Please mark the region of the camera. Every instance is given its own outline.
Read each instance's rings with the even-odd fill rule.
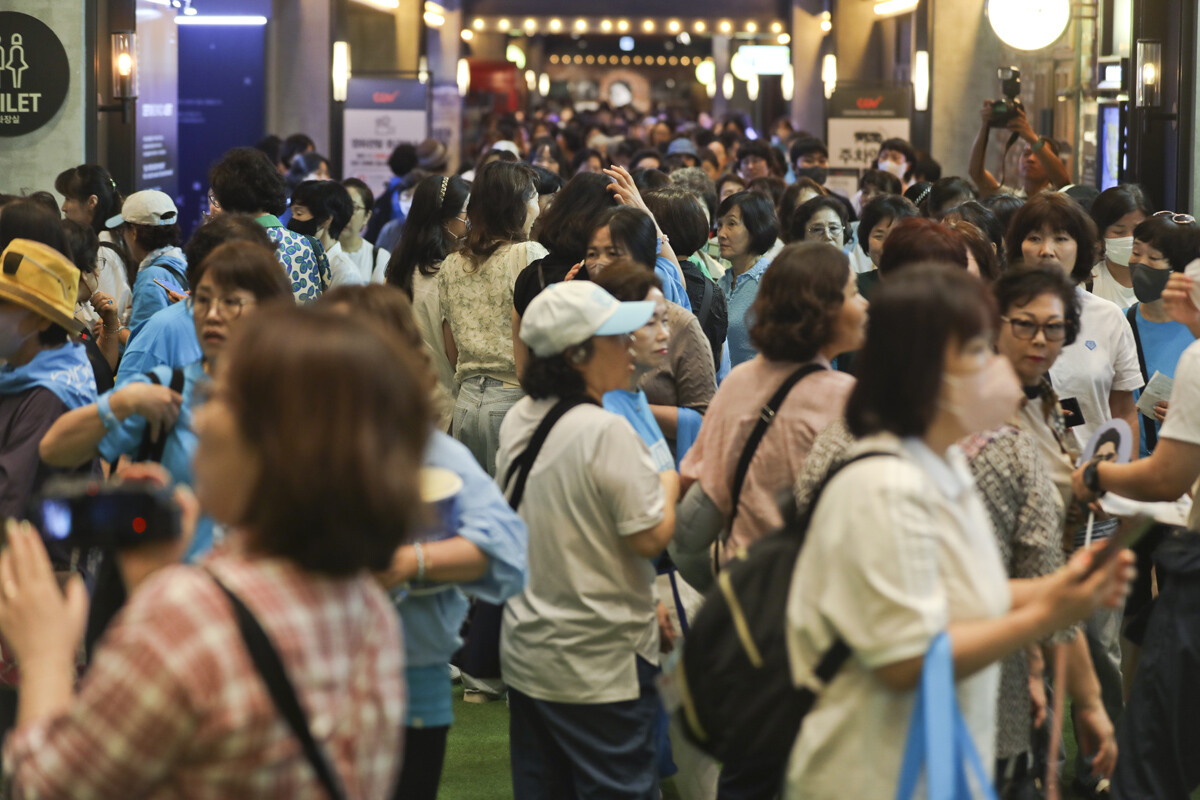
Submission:
[[[1014,66],[998,68],[997,75],[1000,81],[1003,98],[992,101],[989,127],[1002,128],[1006,127],[1010,120],[1016,117],[1018,111],[1023,111],[1024,107],[1019,97],[1021,90],[1020,70]]]
[[[131,481],[109,484],[86,478],[58,478],[48,481],[43,491],[32,502],[30,519],[37,527],[44,541],[82,549],[95,547],[121,549],[152,542],[177,539],[181,533],[181,516],[171,488],[161,488],[147,481]]]

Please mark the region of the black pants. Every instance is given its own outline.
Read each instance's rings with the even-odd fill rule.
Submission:
[[[739,767],[732,765],[725,765],[721,772],[718,784],[717,800],[773,800],[780,795],[782,789],[785,765],[767,768],[759,765]]]
[[[449,726],[426,728],[406,728],[402,771],[392,800],[436,800],[444,761]]]

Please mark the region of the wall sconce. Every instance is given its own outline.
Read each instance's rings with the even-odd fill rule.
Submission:
[[[790,63],[787,70],[781,76],[781,89],[782,99],[786,102],[791,102],[794,94],[794,69]]]
[[[727,102],[732,99],[735,87],[734,84],[734,76],[728,72],[724,74],[722,81],[722,95]]]
[[[470,89],[471,77],[470,66],[466,58],[459,58],[457,65],[456,80],[460,97],[466,97]]]
[[[350,51],[349,44],[344,41],[336,41],[333,46],[332,63],[332,78],[333,98],[335,102],[346,102],[348,89],[348,82],[351,72]]]
[[[444,25],[446,12],[443,6],[431,0],[426,0],[424,7],[423,19],[426,25],[433,28],[439,28]]]
[[[528,91],[532,94],[537,88],[538,75],[532,70],[526,70],[524,74]]]
[[[1135,99],[1135,106],[1144,108],[1160,106],[1161,102],[1162,74],[1162,43],[1154,40],[1138,40],[1136,44]]]
[[[121,111],[123,123],[128,124],[130,120],[130,110],[138,95],[138,69],[136,39],[136,33],[132,31],[116,31],[111,34],[112,79],[112,95],[115,103],[97,106],[99,111],[108,112]]]
[[[751,75],[746,84],[748,99],[752,102],[757,101],[759,93],[759,79],[757,75]]]
[[[549,95],[550,91],[550,79],[547,73],[542,72],[538,79],[538,91],[541,96],[545,97]]]
[[[837,62],[836,55],[830,53],[823,57],[821,73],[821,79],[824,85],[824,93],[826,99],[830,99],[836,87],[837,79]]]
[[[928,111],[928,105],[930,85],[929,64],[929,52],[924,50],[917,50],[914,55],[912,74],[912,81],[914,92],[914,108],[918,111]]]

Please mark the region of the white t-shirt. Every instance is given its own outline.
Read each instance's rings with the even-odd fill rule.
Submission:
[[[1107,266],[1106,262],[1102,260],[1093,269],[1092,273],[1093,285],[1091,290],[1093,294],[1117,305],[1121,310],[1125,310],[1138,301],[1133,288],[1121,285],[1112,275]]]
[[[1080,331],[1074,343],[1064,348],[1050,371],[1051,381],[1060,399],[1076,398],[1085,421],[1073,429],[1081,445],[1086,445],[1095,430],[1111,418],[1109,399],[1112,391],[1131,391],[1144,386],[1131,327],[1123,312],[1113,303],[1088,292],[1081,286],[1076,286],[1076,292],[1081,308]]]
[[[370,242],[363,240],[358,250],[352,253],[341,248],[346,257],[354,264],[362,278],[362,283],[384,283],[386,274],[386,268],[391,256],[391,252],[383,248],[376,249]]]
[[[1187,347],[1177,363],[1167,416],[1159,432],[1159,438],[1167,438],[1193,445],[1200,445],[1200,339]],[[1188,522],[1189,530],[1200,530],[1200,503],[1193,503]],[[1200,479],[1192,489],[1193,497],[1200,489]]]
[[[501,671],[506,683],[532,698],[555,702],[593,704],[633,700],[639,696],[636,656],[658,664],[658,635],[653,587],[656,572],[651,562],[630,550],[624,538],[656,526],[664,517],[664,493],[648,450],[626,419],[587,403],[572,409],[554,426],[533,464],[519,512],[529,528],[528,581],[522,593],[506,602],[501,641]],[[501,425],[496,475],[504,476],[556,399],[535,400],[527,396],[513,406]]]
[[[127,324],[131,310],[132,294],[124,262],[116,251],[109,247],[99,247],[97,257],[97,275],[98,281],[97,290],[107,294],[115,300],[119,318],[123,324]],[[116,240],[109,231],[102,231],[98,237],[101,242],[116,244]]]
[[[334,242],[326,251],[327,258],[330,266],[330,288],[341,285],[360,285],[367,284],[367,280],[363,279],[357,265],[341,247],[340,242]]]
[[[791,585],[787,613],[787,637],[794,682],[820,690],[818,701],[806,718],[788,764],[784,794],[785,800],[831,800],[843,798],[888,798],[894,796],[916,693],[891,691],[874,675],[876,668],[924,655],[935,636],[951,622],[999,617],[1008,611],[1011,597],[991,522],[977,494],[963,454],[953,446],[943,461],[919,440],[882,434],[861,440],[848,454],[885,450],[900,457],[872,457],[846,467],[830,482],[817,506]],[[959,705],[986,770],[992,770],[999,671],[998,662],[955,684]],[[850,646],[852,656],[823,691],[813,674],[818,661],[839,635]]]

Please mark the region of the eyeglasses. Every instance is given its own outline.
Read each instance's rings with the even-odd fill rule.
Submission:
[[[366,211],[366,210],[365,206],[361,205],[354,205],[352,207],[355,212]]]
[[[189,296],[187,300],[189,310],[199,311],[202,316],[209,314],[214,303],[218,305],[222,317],[226,319],[235,319],[241,316],[245,306],[254,305],[255,301],[234,297],[228,297],[214,298],[206,296]]]
[[[207,201],[210,207],[215,208],[219,208],[220,206],[212,190],[210,189],[207,194]]]
[[[842,234],[844,229],[839,225],[830,225],[828,226],[820,225],[805,228],[806,235],[811,236],[825,236],[836,237]]]
[[[1021,340],[1033,340],[1040,329],[1044,334],[1046,341],[1051,342],[1063,341],[1066,336],[1066,325],[1062,322],[1040,323],[1031,320],[1005,317],[1000,318],[1010,325],[1014,337]]]
[[[1181,214],[1166,210],[1153,213],[1152,217],[1167,217],[1174,223],[1183,225],[1192,224],[1196,221],[1194,217],[1186,214]]]

